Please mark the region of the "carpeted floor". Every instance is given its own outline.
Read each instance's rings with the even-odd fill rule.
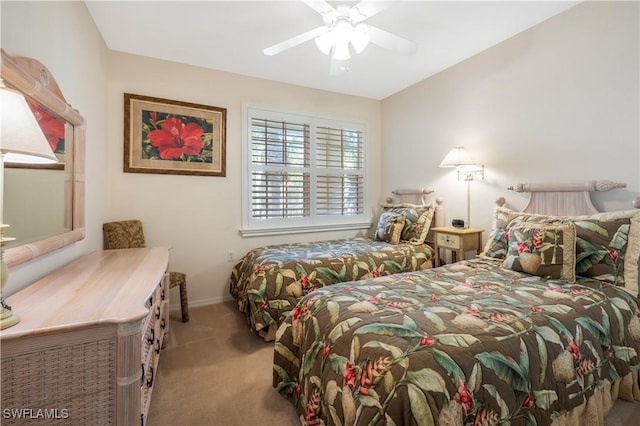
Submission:
[[[273,343],[268,343],[249,332],[244,316],[238,311],[233,301],[219,304],[190,309],[191,322],[183,323],[179,321],[179,312],[171,312],[170,333],[168,345],[161,355],[153,393],[147,426],[234,426],[255,425],[292,426],[300,423],[293,407],[272,388],[272,376]],[[640,404],[618,401],[605,420],[605,426],[634,426],[640,424]]]
[[[149,426],[182,426],[199,425],[206,426],[260,425],[287,426],[300,424],[292,405],[275,391],[272,386],[273,343],[268,343],[250,332],[244,316],[237,309],[235,302],[229,302],[190,309],[190,320],[187,324],[179,321],[179,312],[171,312],[170,331],[168,345],[161,353],[147,424]]]

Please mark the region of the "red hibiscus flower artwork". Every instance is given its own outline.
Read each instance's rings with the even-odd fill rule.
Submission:
[[[150,144],[143,151],[150,158],[158,158],[164,160],[191,161],[210,163],[212,159],[212,152],[211,141],[204,137],[205,133],[212,133],[212,124],[205,119],[167,114],[150,111],[143,111],[143,143]]]
[[[124,172],[219,176],[226,176],[225,166],[226,158],[226,109],[217,107],[125,93],[125,143]]]
[[[65,122],[64,120],[53,115],[34,101],[26,97],[27,102],[47,140],[53,152],[59,154],[64,154],[65,150]]]

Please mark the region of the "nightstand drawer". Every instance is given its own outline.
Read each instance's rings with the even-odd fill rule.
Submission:
[[[441,233],[437,233],[437,245],[444,248],[455,249],[460,249],[460,236]]]

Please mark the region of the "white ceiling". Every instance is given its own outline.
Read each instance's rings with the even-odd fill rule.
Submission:
[[[353,56],[349,63],[350,72],[340,75],[329,75],[330,59],[319,51],[314,42],[310,41],[274,56],[264,56],[262,49],[324,24],[321,16],[301,1],[85,1],[89,11],[108,47],[114,50],[314,88],[377,99],[385,98],[474,55],[579,3],[572,1],[387,1],[388,7],[364,22],[418,43],[417,53],[407,56],[370,44],[361,54]],[[328,1],[333,5],[355,5],[356,1]]]

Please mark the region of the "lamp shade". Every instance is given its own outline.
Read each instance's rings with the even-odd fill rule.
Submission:
[[[4,162],[45,164],[50,163],[56,163],[57,159],[37,121],[22,94],[5,86],[0,79],[0,112],[1,120],[0,151],[4,156]]]
[[[456,146],[449,151],[445,158],[441,161],[440,167],[456,167],[463,166],[476,165],[462,146]]]

